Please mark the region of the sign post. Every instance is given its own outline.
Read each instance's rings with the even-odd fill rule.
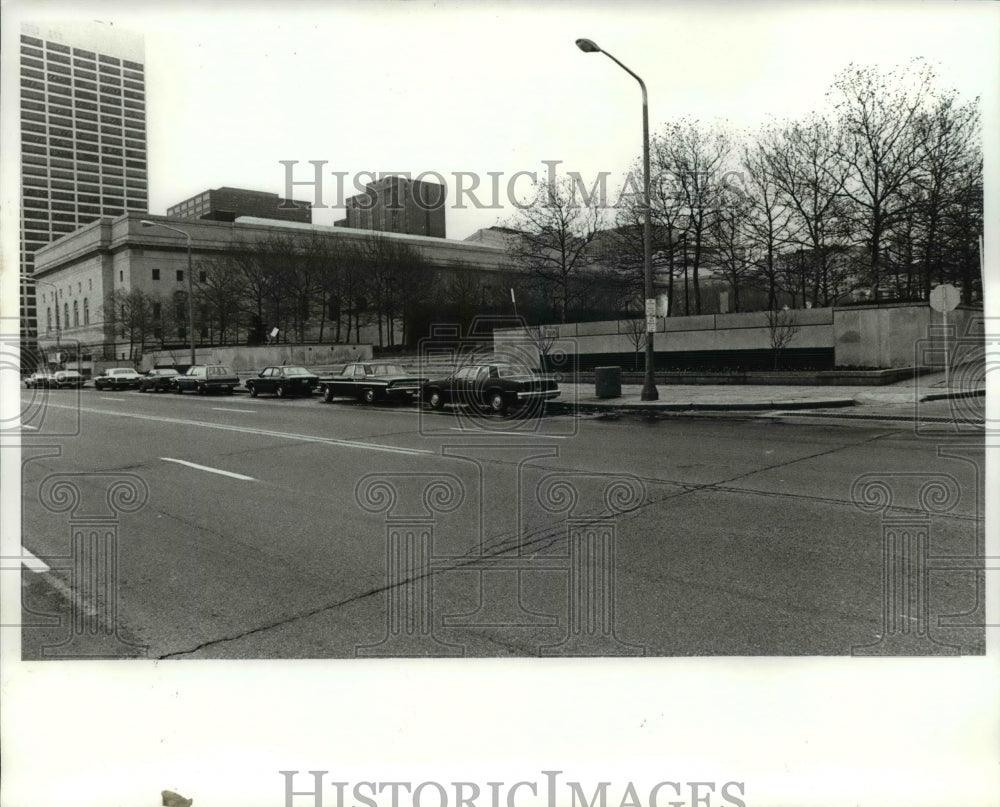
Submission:
[[[945,350],[945,360],[946,388],[950,393],[950,347],[948,337],[948,313],[956,308],[960,300],[960,294],[957,288],[950,284],[941,284],[934,288],[929,295],[929,304],[933,309],[942,313],[944,329],[943,335]]]

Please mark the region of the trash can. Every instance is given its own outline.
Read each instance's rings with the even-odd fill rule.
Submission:
[[[621,396],[621,368],[617,366],[610,366],[608,367],[599,367],[595,368],[595,396],[598,398],[616,398]]]

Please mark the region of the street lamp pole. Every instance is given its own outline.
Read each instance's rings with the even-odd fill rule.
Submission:
[[[193,276],[192,271],[192,240],[190,234],[184,230],[161,223],[148,220],[141,220],[142,225],[148,227],[159,227],[173,231],[185,236],[187,243],[187,277],[188,299],[188,331],[190,350],[190,363],[193,367],[196,363],[195,345]]]
[[[647,401],[658,400],[658,395],[654,378],[654,341],[656,306],[654,294],[652,266],[652,239],[650,185],[650,171],[648,105],[647,91],[644,81],[634,72],[607,51],[603,50],[592,40],[580,38],[576,40],[576,46],[586,53],[599,52],[605,55],[639,82],[642,93],[643,134],[643,187],[644,219],[643,223],[644,269],[644,292],[646,321],[645,375],[640,400]]]

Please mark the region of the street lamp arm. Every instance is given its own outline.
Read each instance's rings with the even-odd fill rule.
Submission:
[[[646,86],[642,78],[611,54],[605,50],[600,51],[613,61],[634,78],[639,84],[641,89],[643,104],[648,105],[647,91]]]

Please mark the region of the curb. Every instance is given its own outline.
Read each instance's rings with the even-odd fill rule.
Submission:
[[[925,402],[938,400],[957,399],[985,396],[985,389],[978,389],[976,390],[957,392],[935,393],[925,395],[919,398],[919,402]]]
[[[677,412],[696,411],[764,411],[777,409],[786,410],[794,410],[847,407],[855,406],[854,399],[843,398],[806,401],[797,401],[785,402],[777,401],[754,403],[747,402],[721,403],[671,403],[647,402],[631,404],[576,403],[549,401],[545,404],[546,411],[555,414],[582,412],[642,413],[652,411],[673,411]]]

